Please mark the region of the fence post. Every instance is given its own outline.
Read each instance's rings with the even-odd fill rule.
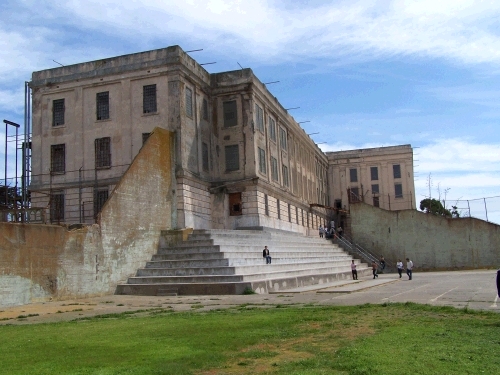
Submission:
[[[470,208],[469,200],[467,200],[468,205],[469,217],[470,219],[471,215]]]
[[[487,223],[489,221],[488,218],[488,214],[486,202],[485,198],[483,198],[485,207],[486,215],[486,219]]]

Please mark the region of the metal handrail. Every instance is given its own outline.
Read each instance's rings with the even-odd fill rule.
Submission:
[[[372,262],[380,263],[380,259],[372,253],[353,241],[352,239],[345,235],[342,235],[342,237],[337,237],[337,241],[341,242],[344,245],[352,251],[352,252],[360,254],[363,258],[368,260]],[[384,259],[386,263],[386,266],[393,267],[395,266],[391,262]]]

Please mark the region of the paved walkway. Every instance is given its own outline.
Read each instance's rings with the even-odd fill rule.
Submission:
[[[382,274],[378,279],[362,278],[357,282],[351,280],[322,285],[317,288],[307,287],[278,293],[262,295],[181,296],[124,296],[112,295],[100,297],[61,301],[54,301],[0,309],[0,324],[22,324],[65,321],[98,315],[159,308],[175,311],[199,311],[234,307],[242,305],[252,305],[262,307],[273,307],[279,304],[300,305],[310,304],[319,305],[355,305],[369,303],[376,304],[401,302],[412,302],[426,304],[500,312],[500,303],[496,289],[496,270],[469,271],[414,273],[413,281],[409,281],[405,274],[401,280],[397,274]]]

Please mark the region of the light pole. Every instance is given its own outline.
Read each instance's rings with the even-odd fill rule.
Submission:
[[[15,140],[16,148],[15,154],[16,153],[15,179],[15,197],[17,194],[17,150],[18,134],[18,130],[20,126],[20,125],[11,121],[7,120],[4,119],[3,121],[5,124],[5,173],[4,178],[5,200],[5,205],[7,209],[8,203],[8,197],[7,174],[7,156],[8,134],[8,125],[14,126],[16,129],[16,136]]]

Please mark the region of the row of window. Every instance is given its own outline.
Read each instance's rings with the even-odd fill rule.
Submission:
[[[310,214],[306,211],[300,208],[300,216],[299,213],[299,208],[295,206],[295,214],[296,224],[300,224],[304,226],[310,227],[310,224],[314,225],[314,220],[316,223],[321,222],[321,218],[316,215]],[[265,215],[270,217],[269,204],[269,199],[267,193],[264,196],[264,203]],[[278,199],[276,201],[276,210],[278,219],[281,219],[281,210],[282,212],[281,206],[282,202]],[[287,214],[289,222],[292,222],[292,206],[289,202],[287,205]],[[311,223],[310,222],[310,217],[311,219]],[[301,219],[299,222],[299,218]]]
[[[265,149],[258,148],[259,164],[259,172],[263,174],[267,174]],[[278,170],[278,163],[277,159],[271,156],[271,177],[273,181],[279,181]],[[282,165],[282,169],[283,185],[289,187],[289,181],[288,168],[286,165]]]
[[[394,166],[393,164],[393,179],[397,179],[401,178],[401,169],[399,164],[395,164]],[[350,182],[358,182],[358,175],[357,170],[356,168],[352,168],[349,170],[350,174]],[[371,180],[374,181],[379,180],[378,169],[378,167],[370,167]]]
[[[157,111],[157,91],[156,84],[143,86],[143,114],[156,113]],[[96,93],[96,120],[105,120],[110,118],[110,108],[109,91]],[[58,99],[53,100],[52,115],[52,122],[53,126],[60,126],[65,124],[65,99]],[[185,107],[186,115],[193,118],[193,93],[190,88],[186,88],[185,93]],[[203,99],[202,106],[202,116],[204,120],[208,120],[209,114],[207,99]]]
[[[371,186],[371,190],[373,197],[373,205],[377,207],[379,207],[379,184],[372,184]],[[360,195],[359,188],[357,187],[351,187],[350,190],[351,198],[351,202],[355,202],[360,201],[362,200]],[[395,185],[394,183],[395,194],[395,198],[403,198],[403,188],[401,183],[396,183]]]
[[[95,168],[106,168],[111,167],[111,141],[110,137],[101,138],[95,139],[94,143],[95,147]],[[66,149],[65,144],[57,144],[55,145],[51,145],[51,165],[50,169],[51,173],[65,173],[66,169],[65,163],[66,161]]]
[[[65,195],[63,191],[59,191],[51,194],[50,197],[50,219],[51,223],[64,221],[65,217]],[[107,188],[104,189],[100,188],[94,191],[94,200],[93,204],[94,214],[94,219],[97,215],[101,210],[108,198],[109,192]]]

